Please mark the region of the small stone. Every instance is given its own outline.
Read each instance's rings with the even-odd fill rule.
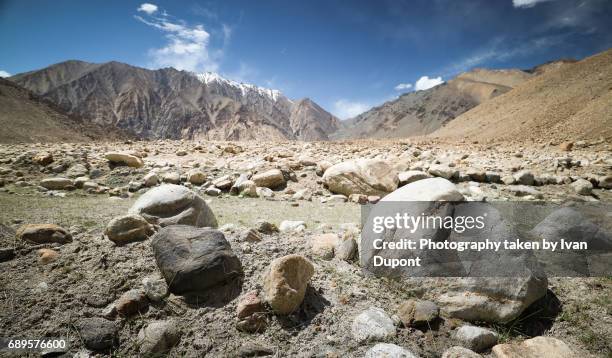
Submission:
[[[240,299],[237,306],[236,313],[238,318],[241,319],[248,317],[255,313],[265,312],[265,308],[263,302],[259,297],[257,291],[250,291],[242,297]]]
[[[267,319],[265,313],[255,313],[248,316],[243,319],[239,320],[236,324],[237,330],[248,333],[259,333],[264,331],[267,327]]]
[[[281,314],[290,314],[299,308],[304,298],[307,286],[314,271],[314,267],[307,259],[302,256],[294,254],[275,259],[271,263],[264,274],[263,293],[265,299],[276,313]]]
[[[314,254],[324,259],[329,260],[333,258],[334,256],[335,247],[339,244],[340,239],[336,234],[331,233],[327,234],[323,234],[312,237],[310,240],[311,249]]]
[[[219,189],[211,186],[204,191],[205,193],[206,194],[210,196],[214,196],[214,197],[218,196],[223,192]]]
[[[51,153],[46,152],[43,152],[39,153],[35,156],[32,159],[33,162],[42,166],[46,166],[50,164],[54,161],[54,159]]]
[[[115,307],[118,314],[124,317],[128,317],[138,313],[144,313],[148,308],[148,300],[143,290],[134,289],[126,292],[115,302]]]
[[[431,176],[426,173],[418,170],[409,170],[411,171],[406,171],[398,173],[399,183],[402,186],[419,180],[426,179],[430,177]]]
[[[375,204],[379,202],[381,198],[380,196],[371,195],[367,197],[368,201],[368,203],[373,204]]]
[[[536,198],[542,198],[543,194],[539,191],[535,189],[532,187],[524,185],[510,185],[508,188],[509,191],[515,194],[515,196],[521,197],[530,195]]]
[[[261,236],[257,230],[251,229],[250,229],[243,231],[240,235],[240,241],[251,242],[259,242],[262,240]]]
[[[341,260],[347,261],[351,261],[355,258],[357,251],[358,247],[355,239],[349,237],[340,240],[334,250],[335,257]]]
[[[175,153],[178,156],[186,156],[188,153],[187,152],[183,150],[180,150]]]
[[[109,152],[105,154],[105,158],[110,162],[116,165],[126,165],[130,167],[139,168],[144,166],[142,159],[133,155],[125,153],[115,152]]]
[[[162,182],[172,184],[179,184],[180,182],[180,174],[177,172],[167,172],[169,173],[165,173],[162,177]]]
[[[363,194],[351,194],[349,197],[349,201],[355,203],[362,204],[366,204],[368,201],[368,196],[367,196]]]
[[[118,341],[118,331],[116,326],[114,323],[103,318],[93,317],[94,318],[81,319],[76,325],[80,337],[87,348],[96,351],[105,350],[117,345]]]
[[[593,186],[591,182],[587,180],[583,179],[579,179],[574,182],[571,185],[575,192],[580,195],[590,195],[592,192]]]
[[[437,305],[430,301],[423,301],[410,299],[403,303],[399,306],[397,314],[405,327],[416,327],[428,324],[438,318],[439,314],[439,309]]]
[[[16,235],[19,239],[38,244],[54,243],[65,244],[72,241],[72,235],[66,230],[58,225],[50,224],[28,224],[22,226],[17,230]]]
[[[442,358],[481,358],[483,357],[479,354],[474,352],[473,351],[463,347],[457,346],[455,346],[448,349],[443,353]]]
[[[251,342],[247,342],[241,346],[239,350],[236,352],[236,356],[241,358],[254,357],[260,357],[272,355],[274,354],[274,350]]]
[[[282,232],[303,232],[306,228],[306,223],[303,221],[297,221],[285,220],[280,223],[279,230]]]
[[[559,145],[559,149],[563,151],[571,151],[574,145],[574,143],[572,142],[564,142]]]
[[[572,350],[567,344],[560,340],[552,337],[539,336],[531,339],[528,339],[519,344],[518,343],[510,344],[500,344],[493,347],[492,351],[494,358],[537,358],[541,357],[546,358],[576,358],[581,356],[572,351]]]
[[[535,182],[535,177],[533,173],[529,171],[523,170],[514,175],[515,181],[522,185],[524,185],[533,186]]]
[[[458,171],[448,166],[442,165],[433,165],[429,167],[428,173],[431,175],[437,177],[441,177],[449,180],[458,175]]]
[[[598,187],[604,189],[612,189],[612,175],[608,175],[606,176],[602,176],[598,178]]]
[[[384,343],[378,343],[367,351],[364,357],[367,358],[419,358],[410,351],[399,346],[394,344]]]
[[[63,178],[57,177],[59,178],[48,178],[44,179],[40,182],[40,186],[50,190],[66,190],[73,189],[74,187],[74,183],[71,179]]]
[[[150,277],[147,277],[142,280],[143,289],[148,299],[153,302],[160,302],[164,300],[169,294],[168,288],[166,283],[163,279]]]
[[[216,179],[212,182],[212,185],[217,188],[221,190],[226,190],[231,188],[233,184],[233,180],[230,176],[226,175]]]
[[[187,181],[195,185],[201,185],[205,183],[207,181],[207,177],[205,173],[198,169],[191,169],[187,174]]]
[[[514,177],[515,176],[507,175],[509,176],[504,176],[501,180],[503,184],[507,185],[511,185],[516,184],[517,181],[516,180]]]
[[[153,356],[162,355],[168,352],[179,342],[181,334],[176,321],[172,320],[168,320],[166,321],[154,321],[150,323],[145,327],[140,330],[137,340],[140,353],[144,356]]]
[[[355,317],[351,327],[352,336],[358,341],[375,340],[383,340],[389,337],[395,336],[396,332],[396,328],[391,318],[381,309],[376,307],[372,307]]]
[[[454,339],[460,343],[463,347],[468,348],[476,352],[482,352],[493,346],[497,343],[498,338],[498,334],[488,329],[474,326],[464,325],[457,329],[454,334]]]
[[[486,182],[491,183],[500,183],[501,181],[501,176],[499,173],[495,172],[486,172],[485,174],[485,178]]]
[[[283,173],[278,169],[273,169],[262,173],[255,174],[251,179],[258,187],[265,187],[270,189],[274,189],[284,185],[286,182]]]
[[[144,186],[148,187],[152,187],[157,185],[159,182],[159,178],[157,174],[158,173],[152,172],[144,176],[143,180]]]
[[[271,189],[263,187],[257,187],[256,190],[258,197],[263,198],[270,198],[274,196],[274,192]]]
[[[146,240],[154,231],[153,226],[146,221],[142,216],[135,214],[127,214],[113,219],[109,222],[105,230],[105,233],[108,238],[116,244],[120,245],[136,241]]]
[[[279,232],[279,230],[275,224],[274,224],[261,219],[257,221],[255,225],[255,229],[261,233],[266,234],[272,234],[278,232]]]
[[[50,249],[43,248],[38,250],[39,258],[39,259],[42,264],[46,264],[50,263],[54,261],[59,257],[59,253],[57,251]]]

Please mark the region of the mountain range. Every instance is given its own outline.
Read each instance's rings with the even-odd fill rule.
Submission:
[[[83,134],[84,125],[90,125],[88,137],[110,139],[105,133],[121,133],[141,139],[275,140],[296,140],[313,141],[335,139],[394,138],[426,135],[452,139],[482,137],[493,140],[542,136],[553,129],[558,138],[609,137],[612,126],[611,102],[612,78],[612,49],[579,61],[564,59],[546,63],[528,70],[512,69],[475,69],[458,75],[445,83],[426,90],[410,92],[342,122],[310,99],[291,100],[279,91],[230,80],[212,72],[196,73],[167,68],[151,70],[116,62],[97,64],[71,60],[42,69],[9,77],[13,91],[30,94],[12,97],[12,103],[23,102],[19,111],[2,114],[16,123],[27,122],[22,126],[7,126],[6,137],[28,141],[22,134],[11,135],[9,131],[19,131],[23,128],[48,128],[53,121],[41,115],[39,102],[43,101],[57,123],[57,128],[78,129],[77,137]],[[113,130],[100,132],[99,128],[113,128]]]
[[[153,70],[144,69],[117,62],[96,64],[79,61],[67,61],[36,71],[29,72],[10,77],[11,81],[54,103],[66,113],[86,118],[96,124],[114,126],[138,138],[174,138],[232,140],[328,140],[327,134],[339,128],[339,120],[308,98],[293,102],[278,91],[232,81],[213,73],[200,74],[168,68]]]

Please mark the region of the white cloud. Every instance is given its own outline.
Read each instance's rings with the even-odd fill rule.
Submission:
[[[397,91],[406,90],[412,88],[412,84],[406,83],[401,83],[396,86],[393,88]]]
[[[361,102],[356,102],[344,99],[340,99],[334,103],[334,108],[333,112],[338,118],[342,119],[346,119],[354,117],[364,112],[370,108],[368,104]]]
[[[11,74],[3,70],[0,70],[0,78],[10,77],[11,75]]]
[[[217,61],[222,55],[222,50],[212,51],[209,47],[210,34],[207,32],[202,24],[197,24],[192,26],[187,24],[182,20],[170,21],[167,14],[162,14],[161,18],[150,16],[146,19],[139,16],[134,17],[141,22],[162,31],[165,35],[167,42],[163,47],[149,50],[149,55],[152,60],[151,67],[173,67],[179,70],[183,70],[200,72],[205,71],[217,71],[219,66]]]
[[[418,91],[422,90],[426,90],[441,84],[444,83],[444,82],[441,77],[434,78],[430,78],[427,76],[423,76],[418,80],[416,81],[415,86],[415,90]]]
[[[530,8],[534,6],[538,3],[549,1],[553,1],[551,0],[513,0],[513,6],[516,8]]]
[[[136,11],[148,13],[146,14],[151,15],[156,12],[157,12],[158,8],[158,6],[148,3],[144,3],[140,5],[140,7]]]

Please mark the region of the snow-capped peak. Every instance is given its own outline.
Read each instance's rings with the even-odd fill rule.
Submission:
[[[215,83],[223,84],[231,86],[240,90],[243,97],[250,93],[257,93],[264,96],[268,97],[275,101],[276,101],[283,96],[281,92],[277,90],[260,87],[252,84],[243,83],[227,79],[223,77],[217,73],[213,72],[206,72],[202,73],[193,73],[201,82],[205,84]]]

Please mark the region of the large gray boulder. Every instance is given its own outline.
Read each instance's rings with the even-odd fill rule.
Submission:
[[[243,272],[241,264],[222,232],[208,228],[200,228],[184,225],[172,225],[162,229],[152,237],[152,246],[157,265],[166,281],[170,292],[192,298],[224,302],[234,297],[240,292],[243,276]]]
[[[352,194],[359,194],[383,196],[397,188],[399,180],[396,171],[389,165],[385,161],[373,159],[359,159],[340,163],[335,165],[327,169],[323,175],[323,180],[331,192],[341,194],[348,196]]]
[[[471,321],[506,322],[518,317],[528,306],[545,295],[547,288],[547,277],[541,272],[533,254],[522,250],[497,252],[493,251],[477,252],[452,250],[433,250],[377,248],[374,243],[396,244],[407,240],[419,243],[422,238],[437,242],[479,242],[487,239],[492,242],[511,241],[521,238],[514,228],[500,213],[496,208],[487,203],[463,202],[463,197],[451,182],[442,178],[433,178],[418,181],[407,185],[386,196],[371,210],[361,235],[360,265],[375,275],[418,282],[424,287],[431,287],[428,296],[436,300],[442,311],[448,316]],[[383,229],[377,233],[373,222],[375,217],[393,217],[398,213],[405,213],[411,216],[441,217],[450,219],[481,216],[485,217],[483,229],[459,231],[441,227],[419,227],[415,232],[408,228]],[[394,266],[380,260],[413,260],[421,259],[420,266],[398,265]]]
[[[181,224],[202,227],[217,227],[217,221],[214,214],[204,200],[194,192],[183,186],[169,184],[165,184],[149,190],[136,201],[129,211],[132,214],[138,214],[145,218],[149,223],[165,226]]]

